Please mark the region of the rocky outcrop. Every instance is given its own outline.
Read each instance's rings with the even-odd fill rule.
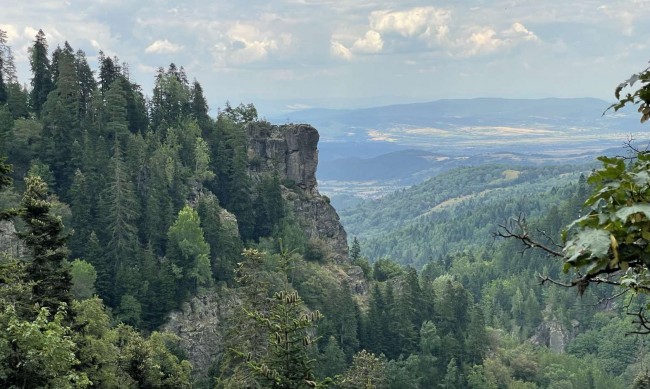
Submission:
[[[193,298],[189,302],[185,303],[180,311],[175,311],[169,315],[168,321],[163,330],[177,334],[181,340],[181,347],[187,352],[187,356],[193,366],[193,372],[200,378],[208,372],[211,366],[223,353],[224,337],[227,332],[225,325],[227,319],[238,305],[238,300],[235,294],[228,289],[207,291]]]
[[[12,221],[2,220],[0,223],[0,253],[4,253],[10,256],[17,258],[22,256],[24,247],[20,239],[17,237],[15,227]]]
[[[332,260],[339,263],[346,262],[348,257],[347,235],[340,222],[339,217],[326,196],[320,195],[317,188],[316,171],[318,160],[318,149],[319,133],[314,127],[305,124],[276,126],[265,122],[250,123],[246,128],[251,175],[255,177],[267,173],[277,173],[285,188],[283,195],[289,206],[310,238],[317,238],[325,242],[330,248]]]
[[[533,344],[544,346],[557,353],[564,353],[569,342],[574,339],[580,327],[580,323],[576,320],[572,320],[569,328],[553,317],[549,318],[550,310],[546,309],[545,312],[545,318],[537,328],[534,334],[529,340]]]
[[[326,196],[320,195],[317,188],[316,171],[318,160],[318,146],[319,135],[316,129],[308,125],[294,125],[276,126],[262,122],[247,124],[246,131],[251,178],[258,182],[264,174],[278,174],[282,184],[282,193],[287,205],[309,238],[324,242],[328,247],[330,255],[328,267],[342,283],[346,284],[358,296],[366,295],[368,289],[362,268],[349,264],[347,238],[338,215]],[[178,311],[172,313],[163,329],[177,334],[181,338],[182,347],[187,353],[198,379],[206,378],[210,367],[223,356],[226,332],[225,323],[237,309],[241,309],[236,289],[214,287],[193,298]],[[235,216],[222,209],[220,215],[221,225],[235,236],[237,232],[237,222]]]

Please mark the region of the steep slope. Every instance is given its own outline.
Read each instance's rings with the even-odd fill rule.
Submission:
[[[339,221],[339,217],[327,198],[320,194],[317,187],[316,172],[318,161],[318,149],[319,133],[314,127],[307,125],[289,125],[275,126],[265,122],[254,122],[246,127],[251,174],[254,179],[259,179],[262,174],[277,174],[284,185],[284,198],[310,238],[316,238],[324,241],[332,251],[334,260],[338,262],[346,262],[348,249],[346,233]]]

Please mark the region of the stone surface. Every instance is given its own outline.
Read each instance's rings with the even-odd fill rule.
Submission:
[[[211,366],[224,352],[223,339],[226,330],[223,326],[228,317],[232,314],[234,307],[238,306],[238,301],[234,293],[230,292],[226,288],[218,291],[211,290],[192,298],[189,302],[185,303],[180,311],[175,311],[170,314],[167,322],[162,329],[180,336],[181,342],[181,347],[186,351],[187,355],[193,366],[193,372],[197,378],[202,378],[209,370]]]
[[[319,133],[314,127],[305,124],[276,126],[265,122],[256,122],[246,126],[251,175],[254,179],[261,174],[277,173],[285,186],[283,196],[309,237],[321,239],[329,246],[332,254],[330,259],[339,263],[347,262],[348,254],[347,235],[341,224],[337,213],[326,196],[320,195],[317,187],[316,172],[318,161],[318,149]]]
[[[13,222],[4,220],[0,222],[0,253],[4,253],[17,258],[23,255],[23,245],[16,235],[16,231]]]

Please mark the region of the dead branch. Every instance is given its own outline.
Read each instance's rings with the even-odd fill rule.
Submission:
[[[516,218],[511,218],[503,224],[498,224],[499,229],[494,234],[495,237],[506,238],[513,238],[520,241],[524,247],[524,251],[533,248],[538,248],[555,257],[564,257],[561,252],[551,248],[546,245],[539,242],[529,235],[525,217],[520,215]]]

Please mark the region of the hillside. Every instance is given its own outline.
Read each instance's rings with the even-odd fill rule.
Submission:
[[[98,68],[93,70],[84,53],[66,43],[49,54],[44,31],[39,31],[29,51],[32,76],[29,90],[17,81],[11,52],[0,29],[0,388],[174,388],[376,389],[592,387],[622,389],[636,377],[647,378],[648,355],[643,343],[627,335],[637,328],[627,312],[645,307],[643,296],[624,304],[613,302],[614,286],[582,289],[580,304],[571,288],[541,288],[538,273],[566,283],[572,280],[542,253],[531,250],[518,257],[521,246],[512,240],[492,242],[489,232],[498,220],[523,211],[548,242],[575,217],[590,189],[580,174],[591,166],[522,164],[455,167],[417,186],[347,210],[345,221],[354,235],[351,246],[329,198],[319,193],[316,177],[321,133],[309,124],[273,124],[260,119],[254,104],[227,105],[212,118],[201,85],[173,63],[157,70],[150,98],[117,58],[98,53]],[[467,157],[381,147],[372,150],[385,181],[437,169],[423,163],[463,160]],[[630,166],[631,187],[649,182],[650,157],[640,154],[635,164],[612,158],[601,176],[607,185]],[[638,261],[619,262],[612,235],[600,233],[585,244],[597,244],[601,256],[614,247],[614,266],[640,266]],[[642,221],[647,211],[645,205],[610,214],[611,220]],[[492,153],[496,160],[539,157],[538,153]],[[645,240],[621,240],[621,246],[638,250]],[[646,237],[638,228],[623,229]]]
[[[588,172],[592,165],[523,166],[511,165],[482,165],[475,167],[466,167],[450,170],[420,184],[371,201],[366,201],[341,211],[341,220],[350,237],[356,237],[360,240],[364,253],[372,258],[388,257],[401,263],[414,265],[419,268],[431,258],[438,258],[460,250],[492,245],[492,234],[497,224],[512,216],[522,213],[530,217],[544,216],[574,189],[581,172]]]

